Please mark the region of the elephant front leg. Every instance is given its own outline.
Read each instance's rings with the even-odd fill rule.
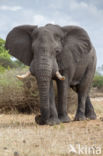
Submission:
[[[55,101],[55,97],[53,85],[53,80],[51,80],[49,93],[49,97],[50,109],[50,117],[47,122],[48,124],[49,125],[53,125],[61,123],[60,122],[60,120],[59,120],[56,106]]]
[[[68,80],[66,77],[64,81],[57,80],[58,94],[58,116],[61,122],[66,123],[71,121],[69,117],[68,118],[67,109],[67,104],[68,100],[67,102],[68,94]]]
[[[38,124],[42,125],[47,124],[48,120],[50,117],[50,112],[49,97],[49,93],[50,83],[49,79],[48,81],[44,79],[41,81],[37,81],[38,85],[39,92],[40,96],[40,112],[41,114],[36,116],[35,119]]]

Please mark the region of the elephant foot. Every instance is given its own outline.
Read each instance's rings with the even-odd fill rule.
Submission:
[[[52,126],[53,125],[60,124],[60,120],[57,118],[50,118],[45,121],[43,120],[41,115],[37,115],[35,118],[36,123],[40,125],[48,125]]]
[[[61,123],[61,121],[57,118],[49,118],[46,122],[46,124],[51,126],[56,125]]]
[[[40,125],[45,125],[45,120],[44,122],[41,115],[37,115],[35,118],[36,123]]]
[[[90,112],[85,114],[86,118],[91,119],[89,120],[94,120],[98,117],[96,117],[96,113],[94,112]]]
[[[59,118],[62,123],[67,123],[71,121],[71,119],[67,116],[69,115],[66,115],[62,116],[64,115],[59,115]]]
[[[82,121],[86,120],[86,118],[84,114],[83,114],[77,113],[79,114],[76,114],[74,121]]]

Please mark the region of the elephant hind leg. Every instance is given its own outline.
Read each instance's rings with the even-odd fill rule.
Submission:
[[[88,95],[91,85],[94,74],[95,73],[90,73],[92,72],[91,69],[92,68],[88,69],[87,70],[83,78],[78,86],[77,92],[78,94],[78,107],[75,118],[76,121],[83,120],[85,120],[87,116],[88,113],[86,112],[90,112],[91,109],[93,113],[93,107],[91,103],[90,102],[90,98],[89,100]]]
[[[96,114],[94,110],[93,106],[90,99],[89,94],[86,99],[85,108],[85,117],[91,120],[95,120],[96,118]],[[78,93],[78,84],[76,87],[72,87],[73,90],[77,93]]]
[[[88,118],[92,120],[95,120],[96,118],[96,114],[94,110],[93,106],[90,100],[90,98],[91,97],[87,96],[86,103],[85,112],[85,116]]]

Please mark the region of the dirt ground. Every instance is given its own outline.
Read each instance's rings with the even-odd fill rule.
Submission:
[[[97,120],[93,121],[89,121],[71,122],[66,124],[62,124],[54,126],[40,126],[35,123],[34,119],[34,115],[13,114],[9,115],[1,114],[0,117],[0,156],[67,156],[88,155],[86,156],[93,155],[99,155],[103,156],[103,98],[92,98],[92,101],[94,105],[97,115]],[[73,119],[74,115],[69,114],[71,115],[69,116]]]

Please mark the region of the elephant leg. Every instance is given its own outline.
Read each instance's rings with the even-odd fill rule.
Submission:
[[[61,121],[61,122],[66,123],[66,122],[70,122],[70,118],[68,117],[67,110],[67,105],[68,91],[68,79],[64,79],[66,80],[64,81],[57,80],[58,95],[58,116]]]
[[[86,119],[85,114],[85,107],[86,95],[83,95],[79,93],[78,96],[78,106],[75,118],[74,120],[77,121],[85,120]]]
[[[47,122],[48,122],[49,125],[53,125],[58,124],[60,123],[60,119],[59,121],[56,105],[55,102],[55,97],[53,85],[53,80],[51,80],[49,93],[49,97],[50,109],[50,117]]]
[[[89,94],[86,99],[85,110],[85,114],[86,118],[88,118],[92,120],[95,120],[96,118],[96,114],[94,110],[93,106],[90,99]],[[78,86],[74,87],[71,88],[78,94]]]
[[[96,118],[96,114],[94,110],[93,106],[90,100],[90,98],[91,97],[87,96],[86,102],[85,115],[86,117],[92,120],[95,120]]]
[[[86,110],[88,106],[89,108],[89,104],[90,104],[88,99],[88,95],[92,81],[93,77],[94,74],[91,74],[91,70],[88,70],[85,74],[85,75],[81,81],[81,82],[78,86],[78,90],[77,88],[78,92],[78,106],[75,118],[76,121],[85,120],[86,118],[85,110]]]
[[[86,119],[85,114],[85,107],[86,95],[84,94],[83,96],[82,91],[80,93],[80,86],[78,85],[74,86],[76,87],[72,86],[72,89],[77,93],[78,97],[78,106],[77,111],[75,117],[74,121],[75,120],[76,121],[85,120]],[[81,87],[82,87],[82,86],[81,85]]]

